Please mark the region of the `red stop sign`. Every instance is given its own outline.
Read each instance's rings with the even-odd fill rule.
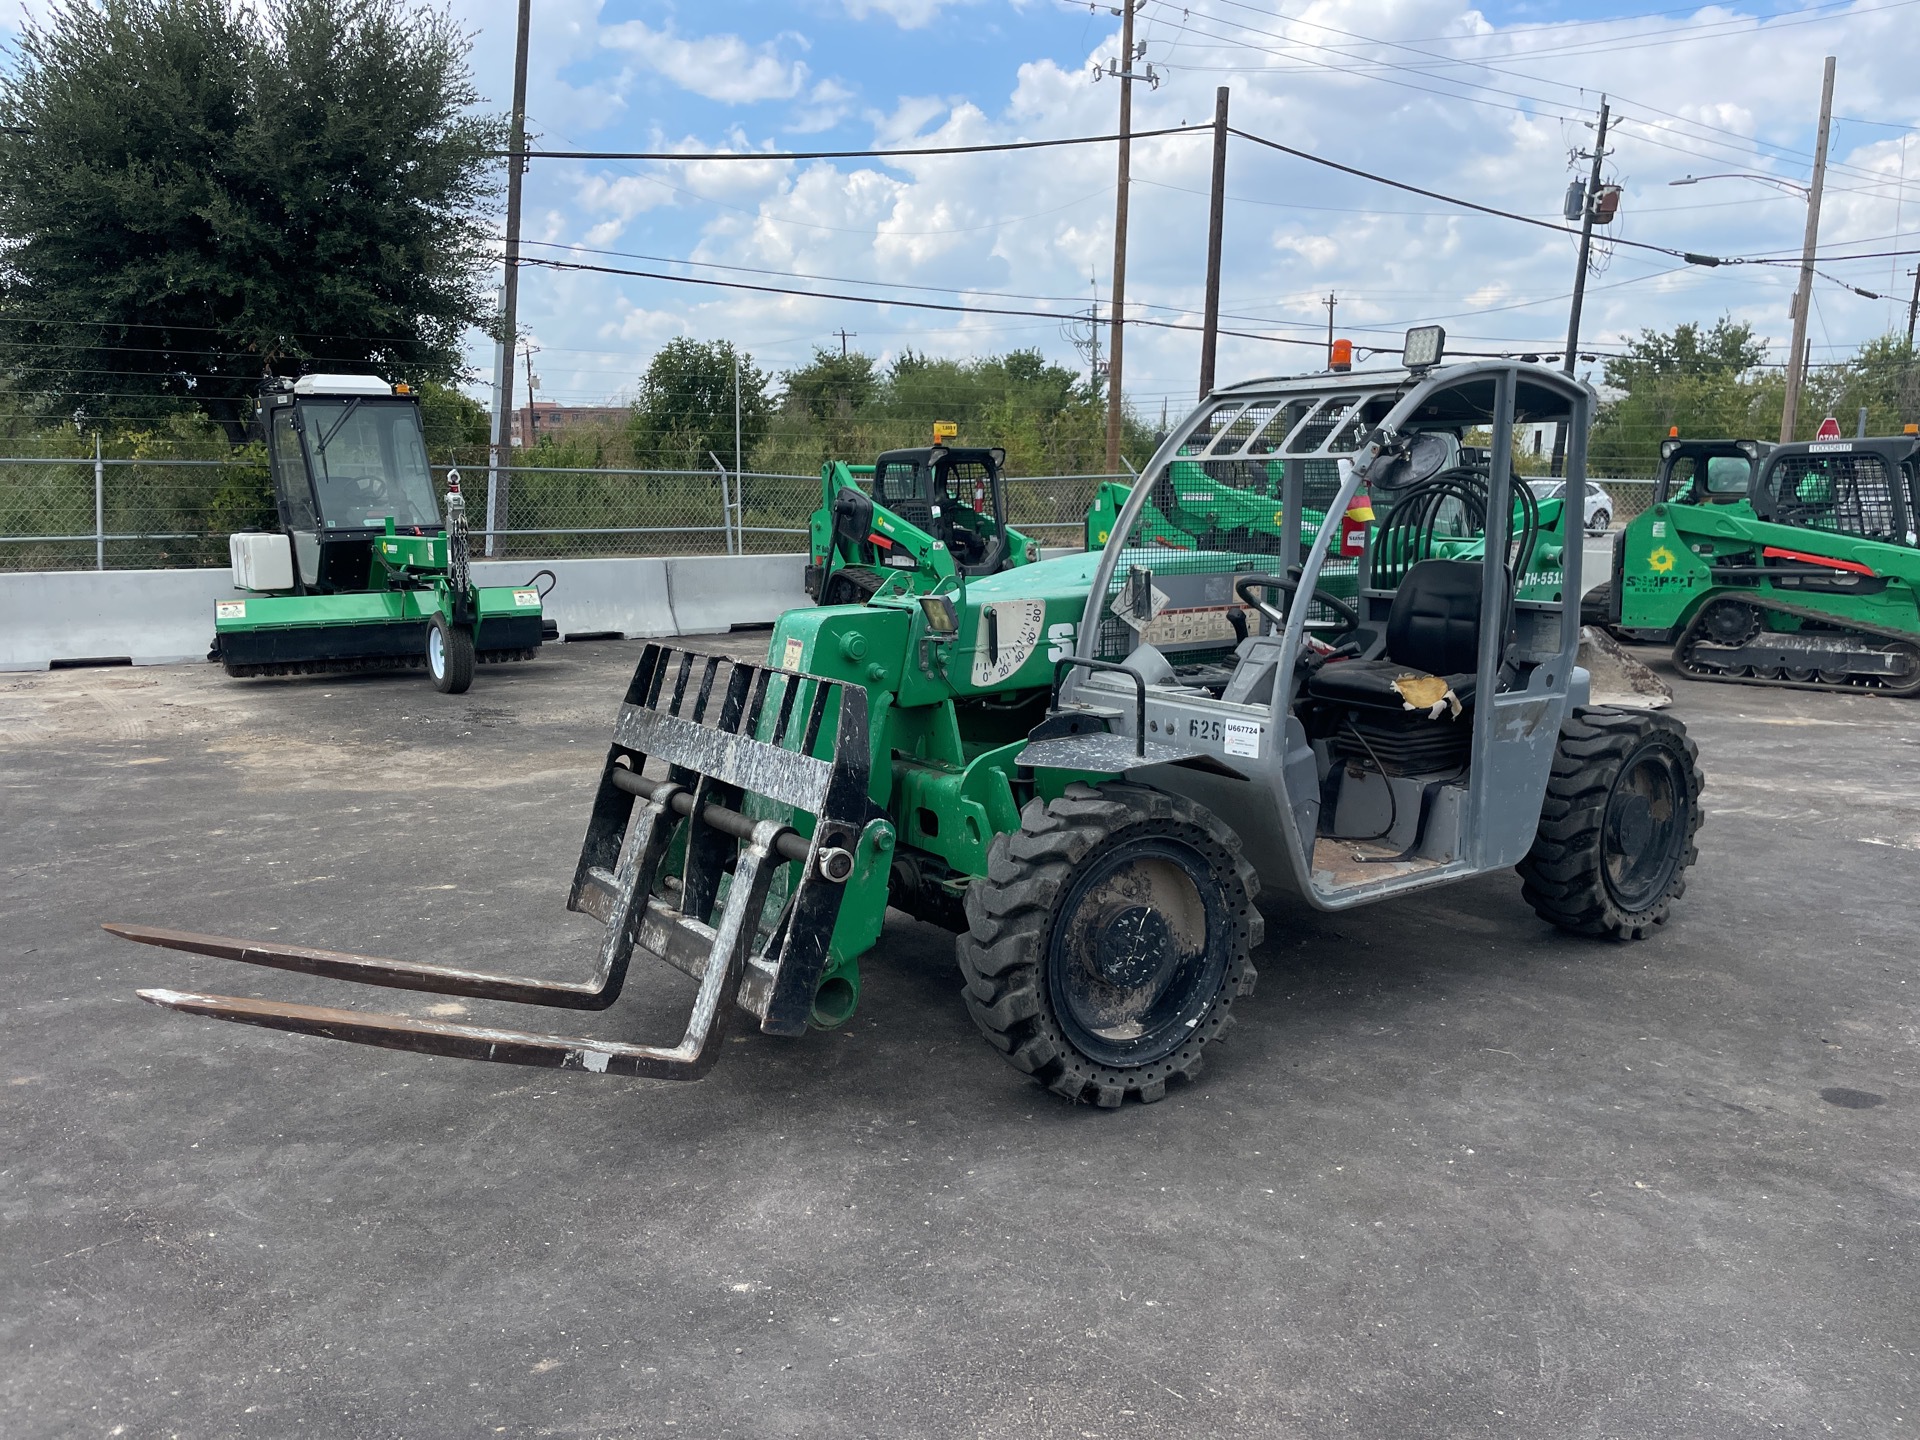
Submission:
[[[1841,438],[1841,431],[1837,419],[1831,415],[1822,420],[1816,433],[1816,440],[1836,440]]]

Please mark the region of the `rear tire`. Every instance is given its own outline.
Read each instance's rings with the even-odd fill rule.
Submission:
[[[463,627],[451,624],[443,615],[436,615],[431,623],[426,640],[426,665],[435,688],[442,693],[453,694],[466,693],[472,682],[475,664],[474,644],[471,632]]]
[[[1612,517],[1610,512],[1603,509],[1595,513],[1587,527],[1589,534],[1597,536],[1606,534],[1611,530]]]
[[[1698,858],[1694,838],[1701,820],[1697,749],[1678,720],[1662,713],[1592,707],[1574,714],[1562,729],[1533,847],[1517,868],[1523,882],[1523,896],[1541,918],[1572,932],[1624,941],[1643,938],[1668,919],[1672,903],[1685,892],[1685,870]]]
[[[1249,954],[1263,936],[1263,920],[1253,905],[1259,883],[1235,835],[1201,805],[1138,785],[1075,785],[1059,800],[1028,802],[1018,831],[997,836],[990,849],[988,873],[966,891],[967,932],[956,943],[966,1005],[985,1036],[1014,1066],[1068,1099],[1117,1108],[1129,1095],[1147,1103],[1164,1097],[1169,1079],[1198,1074],[1204,1047],[1229,1029],[1234,999],[1251,993],[1256,978]]]

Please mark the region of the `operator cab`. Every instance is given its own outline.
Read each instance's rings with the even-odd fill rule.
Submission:
[[[1717,439],[1685,440],[1671,436],[1661,444],[1661,459],[1650,504],[1731,504],[1747,500],[1751,485],[1772,445],[1749,439]]]
[[[443,526],[429,468],[418,399],[405,387],[370,376],[321,374],[271,383],[260,397],[280,523],[291,540],[298,590],[309,594],[364,590],[371,572],[374,542],[391,519],[398,533],[416,535],[439,534]]]
[[[874,464],[872,491],[874,501],[940,541],[951,553],[957,569],[965,575],[993,574],[1007,567],[1011,557],[1007,542],[1002,472],[1006,452],[999,448],[959,448],[937,443],[930,447],[887,451]]]
[[[1412,331],[1402,367],[1246,383],[1215,392],[1155,453],[1101,558],[1075,656],[1063,662],[1056,707],[1020,760],[1031,767],[1112,768],[1188,793],[1234,821],[1262,878],[1336,909],[1393,889],[1517,863],[1528,851],[1563,714],[1586,699],[1586,674],[1576,671],[1579,532],[1511,472],[1512,439],[1517,425],[1567,424],[1569,485],[1583,484],[1590,389],[1539,364],[1485,360],[1440,366],[1441,333]],[[1145,511],[1161,478],[1176,467],[1198,467],[1216,482],[1266,487],[1277,471],[1279,507],[1267,532],[1240,531],[1221,549],[1177,550],[1154,544]]]

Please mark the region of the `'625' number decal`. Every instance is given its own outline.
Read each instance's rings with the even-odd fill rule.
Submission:
[[[1222,722],[1217,719],[1206,719],[1188,718],[1186,731],[1187,737],[1219,741],[1224,738]]]

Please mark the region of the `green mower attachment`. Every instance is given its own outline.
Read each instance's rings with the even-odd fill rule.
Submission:
[[[712,1067],[736,1002],[772,1034],[791,1035],[846,1019],[858,990],[854,958],[873,943],[885,907],[842,909],[850,884],[884,875],[893,829],[867,799],[869,761],[866,695],[857,685],[649,644],[634,674],[617,720],[567,905],[606,926],[596,968],[582,981],[553,981],[132,925],[106,925],[111,933],[141,943],[382,987],[578,1010],[604,1010],[619,999],[634,952],[665,962],[701,982],[687,1025],[677,1045],[646,1045],[167,989],[142,989],[141,998],[171,1009],[244,1024],[450,1057],[678,1080],[699,1079]]]

